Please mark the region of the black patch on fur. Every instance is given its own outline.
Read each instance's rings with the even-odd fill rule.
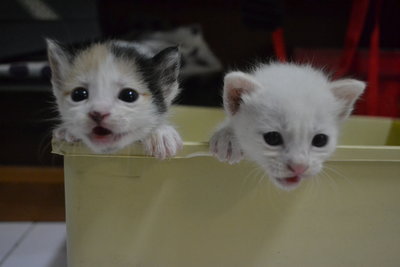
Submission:
[[[179,60],[172,66],[168,66],[166,56],[173,50],[177,50],[177,47],[172,47],[164,49],[153,57],[149,57],[138,52],[134,47],[120,46],[112,43],[111,48],[112,53],[117,57],[130,60],[134,60],[139,69],[140,72],[152,95],[153,101],[157,108],[159,113],[165,113],[167,110],[167,103],[166,103],[161,85],[173,84],[177,79],[177,72],[179,68]]]
[[[138,67],[139,72],[140,72],[152,95],[153,102],[156,106],[159,113],[165,113],[167,110],[166,104],[161,89],[159,79],[160,79],[156,72],[152,63],[152,59],[145,55],[140,54],[136,49],[132,47],[120,46],[116,44],[112,44],[111,49],[112,53],[118,58],[134,61]]]
[[[135,59],[140,57],[144,57],[144,55],[140,54],[134,47],[130,47],[116,44],[111,42],[110,45],[111,51],[114,55],[115,57],[123,59],[131,60],[135,60]]]
[[[164,84],[173,84],[178,78],[178,76],[180,65],[179,66],[180,61],[180,57],[173,60],[167,58],[171,55],[169,54],[179,53],[179,51],[178,47],[170,47],[163,50],[156,55],[153,59],[154,64],[155,64],[160,67],[159,68],[159,74],[161,79]]]
[[[143,78],[151,92],[153,96],[153,101],[157,107],[159,113],[165,113],[167,110],[167,106],[165,102],[164,96],[160,85],[160,78],[158,74],[153,68],[152,64],[147,61],[138,60],[137,62],[139,66],[141,74],[142,74]]]

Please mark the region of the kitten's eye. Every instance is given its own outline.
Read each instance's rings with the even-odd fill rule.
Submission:
[[[119,99],[125,102],[127,102],[131,103],[137,100],[139,96],[139,94],[134,90],[130,88],[125,88],[121,90],[118,96]]]
[[[71,99],[75,102],[79,102],[84,100],[88,98],[89,94],[87,89],[82,87],[78,87],[74,89],[73,90],[71,93]]]
[[[263,136],[265,141],[268,145],[275,146],[282,145],[283,143],[283,139],[280,133],[275,131],[273,131],[271,132],[265,133]]]
[[[318,134],[314,136],[312,141],[312,145],[316,147],[323,147],[327,144],[329,139],[327,135],[323,134]]]

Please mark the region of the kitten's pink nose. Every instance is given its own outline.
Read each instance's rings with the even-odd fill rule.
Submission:
[[[288,169],[292,171],[296,176],[299,175],[303,174],[308,168],[308,166],[307,165],[299,164],[289,164],[288,167]]]
[[[105,118],[111,114],[109,113],[103,113],[95,111],[93,111],[89,113],[89,117],[94,121],[97,123],[99,123]]]

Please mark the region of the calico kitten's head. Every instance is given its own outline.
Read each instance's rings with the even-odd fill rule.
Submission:
[[[316,175],[322,168],[323,162],[335,151],[340,123],[351,113],[354,103],[366,87],[363,82],[351,79],[332,81],[323,73],[307,65],[277,64],[263,65],[250,74],[239,72],[233,72],[226,75],[224,83],[224,103],[225,109],[231,118],[235,133],[244,153],[260,165],[267,173],[274,184],[283,189],[288,190],[295,189],[304,178]]]
[[[95,152],[99,153],[112,152],[122,148],[130,143],[144,138],[162,121],[165,113],[178,92],[179,52],[177,47],[167,48],[153,56],[139,54],[135,48],[112,41],[93,44],[84,49],[71,51],[51,40],[47,40],[49,61],[52,72],[52,80],[53,90],[61,117],[63,127],[69,131],[74,137],[81,140]]]

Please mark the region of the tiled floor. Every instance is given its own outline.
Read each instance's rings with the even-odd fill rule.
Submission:
[[[65,244],[66,234],[65,223],[49,223],[15,222],[0,222],[0,267],[23,267],[27,266],[32,267],[66,267],[66,242]]]

